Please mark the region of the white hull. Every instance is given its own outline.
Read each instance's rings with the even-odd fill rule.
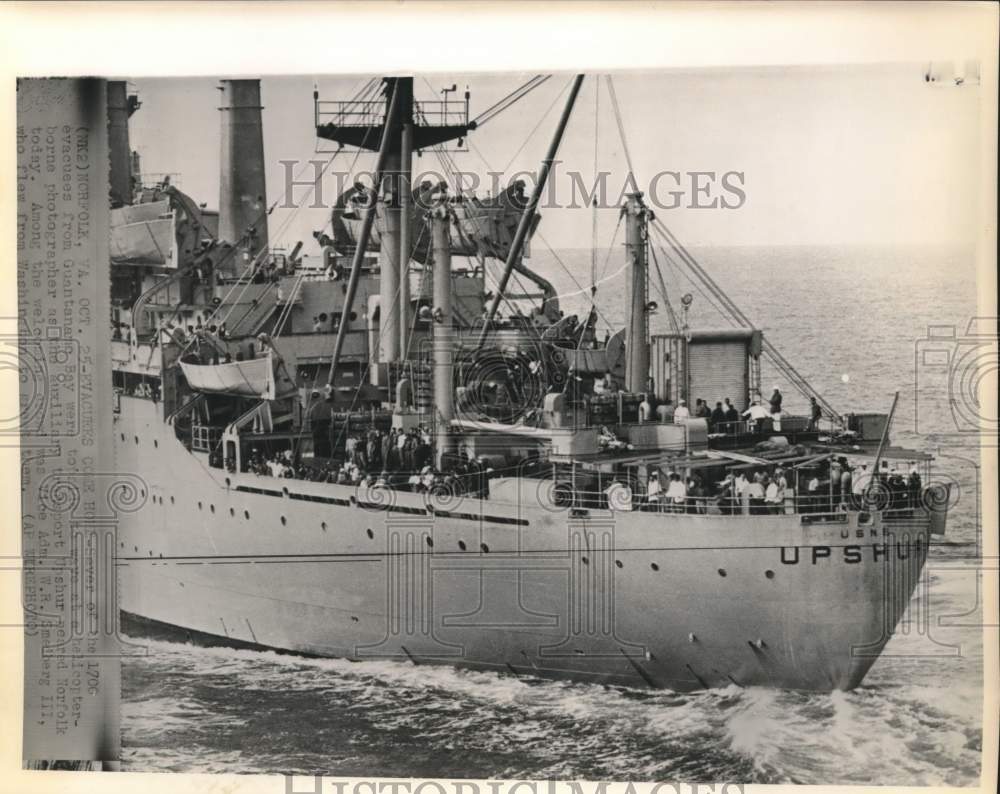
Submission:
[[[224,641],[357,660],[391,657],[425,663],[681,690],[736,684],[824,690],[847,689],[859,684],[903,614],[926,558],[930,522],[926,513],[888,530],[877,513],[869,526],[859,527],[854,513],[840,523],[803,523],[801,515],[742,516],[626,514],[592,510],[585,517],[539,507],[466,499],[429,511],[423,494],[397,493],[388,511],[356,504],[372,496],[350,487],[232,473],[208,467],[206,455],[186,451],[150,401],[124,396],[115,436],[118,470],[141,476],[144,506],[120,517],[118,559],[121,610],[127,614]]]

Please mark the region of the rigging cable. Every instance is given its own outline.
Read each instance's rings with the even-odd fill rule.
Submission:
[[[611,101],[625,156],[629,171],[629,176],[635,184],[633,161],[629,150],[622,118],[611,74],[605,76],[609,94]]]
[[[713,292],[732,315],[745,327],[754,328],[754,324],[748,318],[684,247],[661,221],[657,219],[654,223],[691,271]],[[794,367],[767,338],[763,338],[762,343],[763,351],[781,372],[791,380],[794,386],[806,397],[814,397],[831,418],[839,421],[843,418],[832,406]]]
[[[508,172],[514,161],[547,118],[560,99],[573,83],[576,78],[571,78],[567,83],[555,97],[549,107],[526,137],[503,170],[502,173]]]
[[[509,108],[529,93],[550,79],[551,75],[535,75],[530,80],[483,112],[470,122],[470,127],[479,127]]]
[[[656,253],[656,247],[650,243],[649,249],[652,255],[658,280],[661,296],[665,307],[672,332],[676,334],[680,334],[680,328],[666,288],[665,282]]]

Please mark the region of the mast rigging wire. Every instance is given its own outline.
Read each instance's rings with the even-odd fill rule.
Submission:
[[[480,127],[485,123],[509,108],[532,91],[550,79],[551,75],[539,75],[534,76],[524,84],[493,105],[470,122],[470,127]]]

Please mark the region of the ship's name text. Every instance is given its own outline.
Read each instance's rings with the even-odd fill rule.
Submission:
[[[780,562],[785,565],[796,565],[800,563],[815,565],[830,561],[838,561],[848,564],[858,564],[867,560],[873,562],[887,562],[892,559],[903,560],[920,557],[925,551],[922,539],[918,538],[912,541],[904,540],[891,543],[880,543],[868,545],[855,544],[840,546],[819,545],[803,547],[793,546],[780,548]]]

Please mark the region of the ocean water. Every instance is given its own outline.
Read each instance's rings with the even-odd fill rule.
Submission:
[[[967,351],[982,343],[965,332],[977,305],[972,252],[946,249],[712,248],[691,250],[715,280],[810,382],[841,410],[887,412],[893,391],[900,390],[893,443],[936,450],[940,480],[950,482],[955,496],[945,540],[930,550],[926,588],[919,588],[903,622],[860,688],[848,693],[817,694],[734,687],[692,694],[634,690],[413,666],[407,663],[306,659],[273,653],[204,648],[154,641],[147,656],[123,660],[122,757],[127,770],[488,778],[558,778],[971,786],[978,782],[982,736],[982,642],[978,579],[979,501],[978,436],[961,423],[972,413],[989,414],[967,392],[968,373],[929,371],[921,352],[929,345]],[[557,285],[568,310],[587,310],[592,258],[587,251],[559,251],[557,255],[538,252],[531,262]],[[659,253],[671,298],[692,293],[691,327],[728,327],[707,296]],[[596,262],[600,308],[613,327],[622,322],[624,277],[615,261],[603,272],[603,253]],[[778,373],[764,365],[764,384],[780,384],[792,411],[805,407]],[[954,341],[928,340],[928,326],[956,326]],[[653,332],[667,330],[663,313],[651,318]]]

